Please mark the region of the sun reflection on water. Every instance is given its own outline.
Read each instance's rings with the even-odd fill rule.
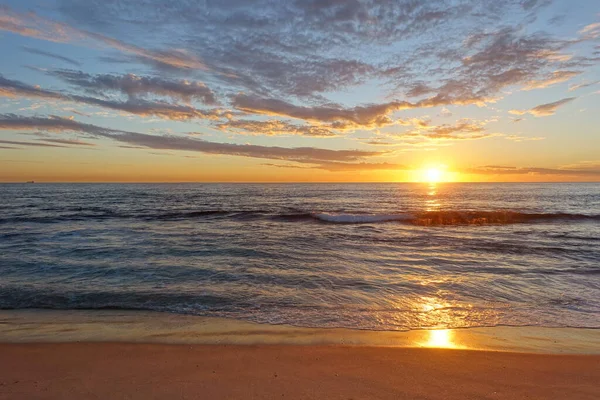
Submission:
[[[422,296],[418,305],[421,326],[428,326],[434,329],[422,331],[420,336],[419,345],[423,347],[436,348],[464,348],[464,346],[458,344],[455,336],[457,331],[453,329],[443,329],[446,327],[460,324],[460,316],[454,314],[453,309],[458,305],[449,302],[437,297],[430,297]],[[470,308],[470,305],[465,304],[460,307],[462,309]]]
[[[436,197],[437,193],[437,184],[435,183],[430,183],[428,187],[428,191],[427,194],[430,198],[426,199],[425,202],[425,210],[429,212],[431,211],[435,211],[439,209],[440,209],[441,205],[439,198]]]

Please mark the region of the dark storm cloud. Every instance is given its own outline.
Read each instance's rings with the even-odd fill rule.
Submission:
[[[81,132],[100,137],[105,137],[132,146],[139,146],[159,150],[175,150],[257,158],[285,160],[306,163],[340,162],[345,163],[356,162],[366,158],[388,154],[385,152],[355,150],[333,150],[310,147],[284,148],[284,147],[243,144],[220,143],[172,135],[160,136],[110,129],[88,124],[81,123],[71,119],[60,118],[26,117],[13,114],[0,115],[0,129],[7,130],[36,130],[60,132]]]

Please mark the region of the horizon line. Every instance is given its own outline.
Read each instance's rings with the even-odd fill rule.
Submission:
[[[447,184],[515,184],[519,183],[526,184],[554,183],[567,184],[600,183],[600,180],[592,181],[446,181],[438,182],[416,181],[35,181],[31,181],[0,181],[0,184],[426,184],[430,185]]]

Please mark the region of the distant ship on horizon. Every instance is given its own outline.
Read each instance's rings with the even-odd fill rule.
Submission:
[[[25,183],[31,184],[35,183],[35,181],[31,180],[32,181],[28,181]]]

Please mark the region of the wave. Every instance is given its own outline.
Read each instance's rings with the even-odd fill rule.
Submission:
[[[230,211],[216,210],[206,210],[202,211],[194,211],[172,212],[154,215],[149,215],[144,218],[147,219],[166,220],[179,219],[186,219],[206,217],[215,216],[221,216],[234,213]]]
[[[16,216],[5,218],[0,218],[0,224],[25,222],[40,223],[57,223],[69,221],[81,221],[115,219],[126,219],[150,221],[170,221],[211,218],[215,219],[224,218],[242,221],[266,219],[290,222],[312,221],[337,224],[368,224],[393,222],[420,226],[510,224],[560,221],[575,222],[586,222],[600,221],[600,215],[594,214],[556,213],[529,213],[503,210],[491,211],[455,210],[413,212],[385,213],[349,213],[309,212],[283,213],[266,210],[220,210],[211,210],[179,211],[151,213],[147,211],[120,213],[109,210],[83,210],[79,213],[71,213],[60,215],[42,215]]]
[[[409,221],[414,220],[414,216],[410,214],[392,214],[388,215],[384,214],[342,214],[314,213],[316,214],[309,214],[314,218],[321,221],[333,223],[344,223],[348,224],[365,223],[387,222],[392,221]]]
[[[574,221],[600,221],[600,215],[595,215],[560,213],[526,213],[510,211],[432,211],[428,212],[424,212],[393,214],[335,214],[319,213],[309,214],[314,218],[322,222],[348,224],[386,222],[403,222],[415,225],[433,226],[440,225],[475,225],[498,224],[529,223],[535,222],[567,220]]]

